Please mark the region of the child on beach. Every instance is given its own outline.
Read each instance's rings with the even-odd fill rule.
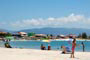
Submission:
[[[72,49],[71,58],[74,58],[74,53],[76,45],[76,39],[74,38],[72,42]]]

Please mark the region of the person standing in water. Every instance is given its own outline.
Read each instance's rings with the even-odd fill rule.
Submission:
[[[49,43],[48,46],[48,50],[51,50],[51,47]]]
[[[74,56],[74,52],[76,47],[76,39],[74,38],[72,42],[72,49],[71,58],[72,58],[76,57]]]
[[[85,46],[83,42],[80,44],[82,44],[83,52],[85,51]]]

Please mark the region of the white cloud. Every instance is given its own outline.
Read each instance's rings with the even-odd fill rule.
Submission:
[[[81,27],[83,27],[84,25],[87,26],[87,23],[90,25],[90,18],[86,18],[85,16],[82,15],[76,15],[72,13],[72,14],[70,14],[69,16],[66,16],[66,17],[59,17],[59,18],[50,17],[46,19],[40,18],[39,19],[26,19],[26,20],[20,20],[20,21],[12,22],[10,24],[12,27],[14,27],[14,28],[30,28],[31,27],[31,28],[42,28],[42,27],[68,27],[69,26],[69,27],[73,27],[74,26],[75,27],[75,26],[77,27],[77,25],[79,25],[78,27],[80,27],[80,24],[83,24]],[[85,24],[86,24],[86,25]]]

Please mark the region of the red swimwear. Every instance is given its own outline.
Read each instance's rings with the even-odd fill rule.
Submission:
[[[75,49],[75,48],[73,45],[72,50],[73,53]]]

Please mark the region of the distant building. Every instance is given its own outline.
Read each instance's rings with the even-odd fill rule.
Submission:
[[[7,32],[0,32],[0,34],[7,34]]]
[[[27,33],[25,32],[15,32],[17,33],[12,33],[12,35],[15,39],[19,40],[20,39],[27,37]]]
[[[35,36],[37,39],[46,38],[47,38],[47,35],[43,34],[35,34]]]
[[[18,32],[19,35],[23,37],[28,36],[26,32]]]
[[[0,32],[0,38],[4,38],[5,35],[7,35],[7,32]]]
[[[67,36],[63,35],[59,35],[61,39],[62,38],[65,38]]]
[[[76,35],[74,34],[69,34],[68,37],[71,38],[76,38]]]
[[[44,34],[35,34],[35,36],[47,36]]]
[[[21,39],[21,36],[17,33],[12,33],[12,35],[14,38],[15,39],[19,40],[20,37]]]
[[[62,34],[61,34],[56,37],[58,38],[62,38],[62,39],[66,38],[66,36]]]
[[[7,33],[8,32],[0,32],[0,40],[3,40],[5,36]]]

